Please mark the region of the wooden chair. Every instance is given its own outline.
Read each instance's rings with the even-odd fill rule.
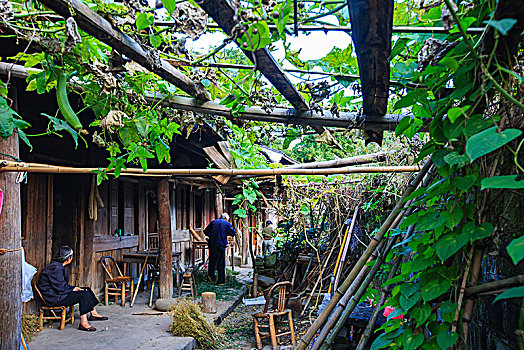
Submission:
[[[191,295],[193,300],[195,299],[196,289],[196,284],[193,273],[193,268],[190,267],[185,270],[182,277],[182,282],[180,288],[178,288],[178,297],[179,299],[182,294],[183,290],[190,291],[191,291]]]
[[[121,302],[121,306],[125,307],[126,292],[130,292],[130,296],[134,295],[133,294],[134,288],[134,280],[132,277],[123,275],[115,260],[112,256],[104,256],[100,258],[100,263],[109,277],[108,279],[105,279],[104,299],[106,307],[108,304],[110,294],[111,295],[115,296],[115,304],[120,296]],[[127,288],[127,285],[128,281],[131,287]]]
[[[275,284],[265,296],[266,302],[263,312],[254,314],[252,315],[254,323],[254,328],[257,345],[257,349],[262,349],[262,339],[267,338],[271,338],[272,346],[275,350],[278,348],[278,338],[286,335],[290,335],[293,346],[296,346],[292,313],[291,309],[285,309],[289,298],[289,291],[292,287],[292,283],[288,281]],[[289,327],[289,332],[278,333],[277,322],[277,318],[287,315]],[[269,332],[261,332],[260,328],[267,328]],[[276,308],[271,310],[270,307],[274,308],[273,300],[276,299]],[[266,318],[268,321],[268,325],[263,325],[262,323]]]
[[[158,281],[159,277],[159,270],[158,263],[157,262],[153,263],[147,263],[147,289],[148,291],[154,288],[154,280]],[[159,249],[159,240],[158,233],[148,233],[148,249]]]
[[[67,322],[71,322],[71,324],[74,324],[74,313],[75,309],[74,305],[70,306],[69,318],[67,318],[67,306],[50,306],[45,300],[42,295],[37,286],[38,277],[33,280],[32,285],[37,294],[41,300],[43,304],[39,310],[39,326],[40,330],[43,330],[43,326],[44,320],[47,320],[51,325],[54,320],[60,320],[59,330],[63,330]],[[46,310],[50,316],[45,316]],[[60,315],[56,314],[60,312]]]
[[[159,247],[159,238],[158,233],[148,233],[148,249],[158,249]]]

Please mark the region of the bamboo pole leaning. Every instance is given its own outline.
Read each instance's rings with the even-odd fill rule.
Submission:
[[[349,236],[346,241],[343,249],[341,258],[339,264],[339,268],[336,273],[333,289],[337,289],[338,284],[341,274],[345,262],[348,249],[352,239],[359,208],[358,204],[355,209],[351,224],[350,223],[349,232]]]
[[[374,328],[379,316],[381,310],[388,296],[392,289],[393,285],[388,285],[384,287],[381,293],[378,301],[373,311],[369,321],[359,342],[357,346],[356,350],[364,350],[370,338]],[[388,274],[387,279],[388,280],[394,277],[400,265],[400,259],[397,259]]]
[[[373,266],[363,282],[359,287],[355,295],[351,298],[348,306],[343,311],[330,333],[327,334],[330,331],[326,331],[327,336],[326,340],[321,343],[320,350],[328,350],[343,326],[347,321],[352,313],[354,311],[360,300],[375,277],[376,274],[384,262],[386,257],[393,245],[397,240],[393,238],[389,240],[389,241],[387,246]],[[392,268],[397,269],[400,263],[401,258],[397,257]]]
[[[343,295],[351,285],[360,271],[363,267],[368,259],[375,250],[389,228],[401,212],[405,205],[404,201],[414,190],[420,184],[431,167],[433,161],[430,157],[417,176],[407,187],[404,193],[398,201],[395,207],[372,240],[363,254],[359,259],[349,274],[336,291],[332,299],[320,316],[319,316],[301,339],[296,348],[298,350],[304,350],[310,343],[320,327],[324,324],[330,314]]]
[[[381,249],[379,245],[375,251],[375,254],[378,255],[378,259],[373,266],[362,283],[358,282],[357,278],[342,298],[337,306],[333,311],[330,316],[312,348],[314,350],[319,350],[317,344],[321,344],[323,350],[327,349],[349,317],[369,285],[384,262],[386,257],[397,240],[398,235],[387,240],[385,249],[380,253]],[[413,202],[410,200],[405,204],[406,209],[402,210],[389,228],[393,229],[397,227],[401,220],[406,214],[411,212],[413,208],[408,206]],[[409,230],[401,239],[405,239],[409,233]],[[370,267],[364,266],[363,270],[369,270]],[[333,328],[332,334],[328,332]]]
[[[344,294],[334,309],[319,335],[316,339],[314,344],[310,349],[318,350],[323,343],[327,336],[329,332],[335,325],[340,316],[352,298],[355,293],[358,292],[359,288],[364,282],[368,277],[370,273],[368,266],[364,266],[359,272],[351,285]],[[366,264],[376,259],[380,251],[385,244],[383,241],[379,246],[371,255],[366,262]]]

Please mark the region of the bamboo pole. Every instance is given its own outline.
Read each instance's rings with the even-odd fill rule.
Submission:
[[[329,318],[325,326],[322,330],[311,349],[316,349],[318,350],[319,346],[323,343],[329,331],[335,324],[338,318],[351,299],[353,295],[364,282],[369,274],[369,266],[364,266],[358,273],[353,282],[342,297],[336,307],[330,315],[331,316],[335,316]],[[379,246],[368,259],[366,262],[366,264],[376,259],[379,251],[384,245],[384,241]]]
[[[391,291],[394,285],[387,285],[382,291],[368,323],[362,336],[357,346],[357,350],[364,350],[370,338],[383,305],[384,305],[387,297]],[[388,274],[387,279],[388,280],[394,277],[400,265],[400,259],[397,259]]]
[[[465,303],[464,310],[462,317],[463,345],[459,343],[459,349],[462,348],[467,349],[467,339],[469,332],[469,323],[471,320],[474,304],[476,302],[472,299],[467,299]],[[470,282],[472,285],[476,285],[480,274],[482,258],[483,258],[484,250],[477,247],[475,250],[474,256],[471,267],[471,278]]]
[[[304,350],[309,344],[318,330],[326,320],[336,305],[355,279],[359,272],[363,267],[368,259],[375,250],[382,239],[405,205],[404,201],[406,197],[410,195],[414,190],[420,184],[431,167],[432,163],[431,157],[430,157],[415,179],[410,183],[393,210],[372,240],[363,254],[359,259],[347,277],[335,293],[331,301],[302,338],[296,348],[298,350]]]
[[[410,25],[410,26],[392,26],[392,32],[397,33],[423,33],[434,34],[439,33],[444,34],[448,34],[449,30],[443,27],[429,27],[415,26]],[[325,32],[334,31],[351,32],[351,26],[344,26],[324,24],[319,25],[299,25],[298,30],[302,32],[321,31]],[[155,21],[153,26],[166,27],[164,26],[172,27],[175,25],[174,21]],[[467,34],[480,34],[486,29],[483,27],[471,27],[467,29]],[[211,29],[220,29],[216,23],[208,23],[207,27]],[[277,26],[273,24],[268,24],[269,30],[277,30]]]
[[[381,254],[379,249],[377,249],[378,257],[374,265],[370,268],[366,266],[363,270],[368,271],[362,281],[355,280],[347,291],[331,314],[311,349],[314,350],[327,350],[338,333],[340,329],[356,306],[369,285],[382,265],[387,255],[398,238],[395,236],[394,238],[390,238],[385,245],[384,250]],[[332,328],[333,332],[329,335]]]
[[[511,287],[520,286],[524,285],[524,275],[520,275],[502,280],[499,280],[483,284],[470,287],[466,291],[466,297],[472,297],[481,293],[495,291]]]
[[[272,175],[321,175],[344,174],[375,173],[387,173],[416,172],[420,170],[420,166],[410,166],[350,167],[315,169],[289,169],[285,168],[269,169],[148,169],[145,171],[140,168],[129,168],[121,170],[121,174],[126,174],[141,175],[145,174],[154,175],[186,176],[199,176],[206,175],[210,176],[219,175],[227,175],[231,176],[240,175],[249,175],[254,177]],[[40,173],[82,174],[91,173],[103,168],[97,168],[81,167],[77,168],[57,166],[51,166],[47,167],[39,166],[33,166],[29,163],[24,164],[18,163],[14,165],[6,165],[0,169],[0,172],[17,172]]]
[[[338,285],[338,281],[339,281],[342,269],[344,265],[349,245],[350,245],[353,234],[354,229],[357,215],[358,215],[359,207],[358,205],[355,209],[351,224],[350,223],[349,231],[350,233],[348,238],[346,242],[345,243],[340,261],[339,265],[339,269],[337,270],[333,288],[336,290]]]
[[[393,244],[391,244],[381,256],[382,259],[378,260],[373,267],[362,284],[360,285],[358,290],[353,298],[351,298],[349,305],[346,307],[330,333],[327,336],[326,340],[321,343],[320,350],[328,350],[343,326],[348,321],[349,317],[354,310],[378,271],[382,265],[385,257],[391,248]],[[396,271],[400,263],[401,258],[397,257],[392,268]],[[395,238],[390,242],[396,242]]]
[[[319,277],[315,283],[313,287],[309,297],[308,298],[300,315],[301,316],[304,314],[310,302],[317,287],[321,281],[322,279],[322,274],[325,269],[326,269],[329,262],[331,256],[335,249],[334,243],[329,253],[323,263],[319,271]]]

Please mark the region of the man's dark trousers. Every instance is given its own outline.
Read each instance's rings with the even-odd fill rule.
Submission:
[[[225,283],[225,249],[221,247],[213,246],[209,246],[209,259],[208,274],[211,279],[215,281],[215,270],[219,271],[218,272],[218,277],[217,284]]]

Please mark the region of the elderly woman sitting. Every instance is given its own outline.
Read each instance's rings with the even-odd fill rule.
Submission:
[[[73,250],[67,246],[62,246],[54,256],[54,260],[43,269],[38,280],[38,287],[45,300],[53,306],[70,306],[75,304],[79,304],[80,314],[80,322],[79,329],[85,331],[96,331],[96,328],[92,327],[88,321],[107,320],[108,318],[100,315],[94,308],[99,302],[91,289],[87,287],[80,287],[68,285],[69,277],[64,267],[72,262],[73,254]],[[90,316],[88,320],[87,315],[90,311]]]

